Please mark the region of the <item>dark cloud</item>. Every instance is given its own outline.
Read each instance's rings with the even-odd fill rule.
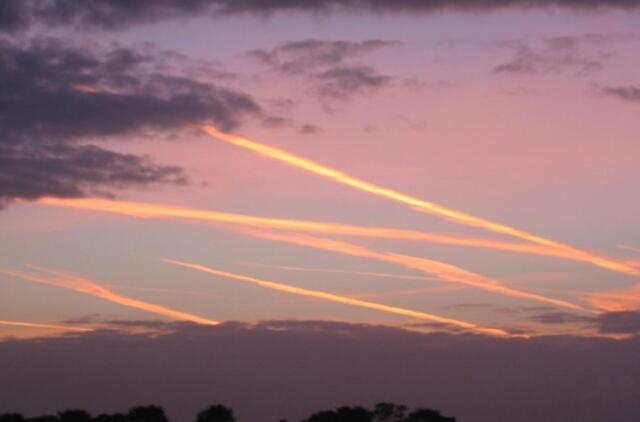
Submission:
[[[299,132],[303,134],[309,135],[310,134],[315,134],[321,132],[322,130],[319,126],[312,124],[310,124],[306,123],[308,124],[304,124],[299,128]]]
[[[0,209],[13,199],[33,200],[48,196],[72,198],[88,195],[101,196],[112,196],[103,189],[110,188],[124,188],[134,186],[143,187],[159,183],[186,184],[187,180],[181,167],[155,164],[150,158],[113,152],[94,145],[43,145],[35,147],[31,144],[18,147],[0,145]]]
[[[279,116],[267,116],[262,119],[261,124],[264,127],[272,129],[279,129],[283,128],[292,129],[296,129],[300,133],[306,135],[314,134],[320,132],[321,128],[313,124],[308,123],[304,123],[300,124],[295,120],[290,118]]]
[[[597,326],[601,333],[614,334],[640,334],[640,311],[621,311],[619,312],[610,312],[599,315],[596,320]]]
[[[307,40],[286,42],[272,49],[262,49],[249,51],[248,55],[274,68],[283,73],[298,74],[305,74],[314,69],[340,65],[346,60],[355,58],[382,48],[398,44],[397,42],[372,39],[360,42],[340,41],[331,41],[312,39]]]
[[[353,60],[373,51],[398,44],[397,42],[374,39],[359,42],[343,41],[327,41],[311,39],[307,40],[286,42],[272,49],[253,50],[248,53],[250,57],[254,58],[278,72],[287,75],[303,77],[310,85],[310,91],[324,102],[338,101],[344,101],[355,95],[371,92],[390,83],[392,78],[379,72],[373,67],[359,63]]]
[[[606,312],[593,316],[588,316],[552,310],[541,312],[528,316],[527,319],[544,324],[555,325],[561,325],[566,324],[575,327],[576,325],[591,329],[600,334],[629,334],[633,335],[640,334],[640,311],[626,311]]]
[[[98,46],[75,46],[62,39],[45,38],[22,42],[0,39],[0,158],[0,203],[4,204],[14,199],[35,199],[45,196],[75,197],[99,193],[105,189],[148,185],[154,183],[185,183],[186,179],[180,167],[156,165],[148,158],[113,152],[87,142],[101,142],[147,131],[167,131],[208,119],[227,129],[235,127],[243,116],[261,111],[258,106],[248,95],[225,89],[187,77],[164,73],[170,55],[147,48],[134,49],[117,46],[106,48]]]
[[[542,74],[568,72],[575,76],[584,76],[603,68],[609,54],[601,51],[593,51],[594,45],[604,44],[606,40],[594,37],[597,34],[588,34],[582,37],[572,36],[565,36],[546,39],[541,47],[534,47],[519,42],[509,43],[508,48],[514,50],[512,57],[506,62],[495,66],[491,71],[496,74],[533,75]]]
[[[138,0],[134,1],[112,0],[91,1],[81,0],[59,0],[53,1],[31,0],[3,0],[0,4],[0,30],[13,30],[23,28],[32,23],[51,26],[74,26],[84,29],[89,28],[112,29],[125,28],[135,25],[156,23],[164,20],[206,16],[219,17],[242,14],[257,15],[268,15],[279,12],[322,13],[342,12],[355,13],[374,13],[378,14],[393,13],[411,14],[422,13],[428,14],[449,11],[477,13],[505,9],[561,8],[588,11],[596,11],[609,8],[636,9],[639,5],[637,0],[434,0],[291,0]]]
[[[501,339],[477,335],[423,334],[387,327],[331,322],[297,321],[274,321],[255,324],[227,323],[214,327],[173,324],[118,323],[124,328],[158,328],[159,333],[131,334],[115,331],[101,331],[60,338],[6,341],[0,343],[0,412],[21,412],[31,415],[50,413],[67,408],[86,408],[94,413],[118,411],[139,403],[155,403],[165,406],[174,421],[192,420],[195,413],[211,403],[222,402],[233,407],[240,421],[300,420],[315,410],[347,404],[369,406],[383,400],[436,408],[467,422],[516,421],[520,422],[603,421],[632,421],[640,412],[640,367],[637,363],[640,339],[616,340],[599,338],[562,336],[525,339]]]
[[[554,325],[558,324],[587,325],[592,325],[594,322],[594,318],[565,312],[553,311],[549,312],[545,312],[530,316],[529,319],[533,321],[545,324],[550,324]]]
[[[601,95],[616,98],[627,102],[634,103],[640,103],[640,86],[633,85],[621,86],[611,86],[595,85],[595,91]]]
[[[314,91],[323,98],[335,100],[344,100],[354,95],[371,92],[389,84],[392,79],[390,76],[382,74],[370,66],[360,65],[356,66],[344,66],[333,68],[312,76],[317,82]]]

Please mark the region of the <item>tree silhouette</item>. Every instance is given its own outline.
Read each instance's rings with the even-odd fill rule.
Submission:
[[[431,409],[425,409],[421,408],[415,410],[409,414],[409,417],[407,418],[407,422],[456,422],[456,418],[443,416],[440,411],[435,410]]]
[[[373,410],[358,406],[343,406],[335,409],[318,411],[301,422],[456,422],[456,418],[444,416],[437,410],[426,408],[418,408],[407,414],[408,409],[405,405],[386,402],[382,402],[375,405]],[[23,415],[16,413],[0,414],[0,422],[170,422],[161,406],[153,405],[131,407],[127,413],[101,414],[93,418],[86,410],[76,409],[64,410],[55,415],[45,415],[26,419]],[[221,404],[216,404],[210,406],[197,414],[195,422],[236,422],[232,409]],[[278,422],[287,422],[285,418]]]
[[[24,422],[25,420],[24,416],[20,414],[16,413],[9,413],[5,414],[0,414],[0,422]]]
[[[206,409],[198,413],[196,422],[235,422],[235,418],[231,409],[222,405],[218,404],[216,405],[211,405]]]
[[[71,410],[66,410],[58,413],[58,417],[61,422],[92,422],[92,416],[88,412],[84,410],[73,409]]]
[[[114,414],[101,414],[94,418],[93,422],[129,422],[128,416],[122,413],[116,413]]]
[[[372,422],[372,412],[362,407],[345,407],[341,407],[335,410],[331,410],[321,411],[313,414],[304,422]]]
[[[51,415],[42,415],[44,416],[40,416],[26,419],[29,422],[60,422],[58,418],[58,417]]]
[[[373,412],[373,422],[400,422],[404,421],[406,416],[407,406],[386,402],[382,402],[375,405]]]
[[[135,407],[130,409],[127,416],[130,422],[169,422],[167,417],[162,407],[154,405],[150,405],[146,406],[141,406]]]

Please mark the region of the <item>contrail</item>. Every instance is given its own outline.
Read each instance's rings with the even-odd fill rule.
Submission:
[[[336,274],[345,274],[363,276],[395,279],[399,279],[421,281],[441,281],[434,277],[416,276],[401,274],[362,271],[343,270],[335,269],[314,268],[298,267],[294,266],[274,265],[258,263],[246,263],[244,264],[258,267],[275,269],[287,271],[300,272],[314,272]]]
[[[39,328],[59,330],[72,331],[89,332],[94,330],[90,328],[85,328],[77,327],[62,325],[46,324],[16,321],[0,320],[0,325],[4,325],[21,327],[32,328]]]
[[[177,294],[190,295],[200,297],[212,297],[220,299],[222,295],[206,292],[189,290],[161,288],[143,287],[119,284],[109,284],[104,286],[108,288],[112,288],[116,290],[130,290],[152,292],[162,293]]]
[[[494,222],[417,198],[362,180],[340,171],[327,167],[315,162],[295,155],[286,151],[255,142],[242,137],[223,132],[211,125],[197,126],[208,135],[240,147],[247,149],[264,156],[351,187],[363,191],[401,203],[405,204],[426,213],[439,216],[453,222],[519,238],[537,244],[555,249],[560,253],[572,256],[577,260],[590,262],[597,266],[632,275],[640,275],[640,269],[616,260],[596,255],[588,251],[582,250],[502,224]]]
[[[468,330],[479,332],[496,336],[508,337],[513,336],[504,330],[484,327],[478,325],[458,320],[434,315],[423,312],[356,299],[340,295],[319,291],[296,287],[276,282],[228,272],[214,269],[202,265],[175,260],[165,259],[165,262],[203,272],[245,282],[252,283],[265,288],[281,291],[297,295],[360,307],[424,320],[451,325]]]
[[[592,262],[591,258],[551,247],[509,242],[480,238],[428,233],[418,231],[388,228],[359,226],[327,222],[289,219],[270,218],[223,212],[185,208],[172,206],[126,201],[114,201],[97,198],[65,199],[55,198],[45,198],[38,201],[39,204],[121,214],[138,217],[160,217],[175,218],[231,224],[262,228],[279,229],[318,233],[350,236],[419,241],[441,244],[486,248],[521,253],[526,253],[547,256],[552,256],[584,262]],[[629,267],[628,263],[619,262],[620,266]]]
[[[377,252],[364,247],[336,240],[306,236],[286,234],[278,234],[261,231],[245,231],[247,234],[271,240],[281,241],[324,250],[341,253],[347,255],[362,257],[395,264],[407,268],[414,269],[444,281],[458,283],[478,288],[487,291],[512,297],[527,299],[579,311],[593,312],[585,308],[573,303],[507,287],[500,282],[484,276],[468,271],[452,265],[432,260],[393,253]]]
[[[179,320],[189,321],[201,324],[212,325],[218,324],[218,321],[208,319],[162,306],[134,299],[120,295],[92,281],[73,275],[47,269],[34,267],[39,273],[31,273],[13,270],[0,269],[1,273],[23,280],[55,286],[86,294],[92,295],[111,302]]]
[[[111,212],[142,217],[174,217],[235,224],[263,228],[290,229],[304,231],[345,234],[361,231],[363,233],[370,228],[356,227],[331,223],[322,223],[306,221],[253,217],[244,215],[197,210],[132,202],[119,202],[93,198],[72,200],[49,198],[39,201],[43,204]],[[351,255],[365,256],[376,259],[399,264],[407,268],[415,269],[437,277],[449,281],[459,282],[488,290],[487,286],[493,285],[489,291],[540,301],[572,309],[584,310],[584,308],[574,304],[512,289],[502,286],[495,281],[450,265],[413,257],[389,254],[380,254],[342,242],[331,241],[324,239],[322,241],[330,244],[334,251],[341,249]],[[318,238],[307,238],[313,240],[316,247],[320,243]],[[378,230],[385,230],[395,231],[395,229],[374,229],[374,233]],[[354,251],[359,248],[358,252]]]
[[[432,293],[436,293],[454,291],[459,291],[463,287],[448,285],[450,286],[431,287],[419,289],[404,290],[383,292],[379,293],[353,293],[346,295],[350,297],[362,299],[383,298],[398,296],[414,296],[417,294]]]
[[[313,272],[333,274],[344,274],[371,277],[387,278],[396,280],[400,279],[416,281],[435,281],[439,282],[442,281],[434,277],[417,276],[389,273],[358,271],[317,268],[311,268],[291,266],[262,264],[260,263],[243,263],[246,265],[295,272]],[[425,293],[434,292],[440,292],[459,291],[466,287],[459,285],[448,285],[446,286],[439,286],[416,289],[395,291],[390,291],[378,293],[357,293],[347,294],[348,297],[361,298],[384,298],[394,296],[408,296]]]

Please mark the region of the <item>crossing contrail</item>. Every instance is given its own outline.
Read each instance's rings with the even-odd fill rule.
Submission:
[[[39,272],[28,272],[13,270],[0,269],[0,273],[8,275],[18,279],[55,286],[86,294],[92,295],[111,302],[152,313],[179,320],[189,321],[201,324],[212,325],[218,324],[218,321],[211,320],[188,313],[179,311],[163,306],[154,304],[120,295],[93,281],[70,274],[43,268],[33,267]]]
[[[328,301],[400,315],[454,326],[465,329],[495,336],[509,337],[513,335],[501,329],[483,327],[475,324],[418,311],[361,300],[350,297],[319,291],[296,287],[277,282],[219,270],[197,264],[174,260],[166,259],[165,262],[195,270],[231,279],[251,283],[269,289],[281,291],[297,295]]]
[[[286,151],[272,147],[238,136],[223,132],[211,125],[203,125],[199,128],[208,135],[267,157],[359,190],[410,206],[425,213],[442,217],[453,222],[519,238],[537,244],[555,249],[564,255],[572,256],[576,260],[589,262],[597,266],[619,272],[632,275],[640,275],[640,268],[625,262],[605,257],[511,227],[427,201],[359,179],[348,174],[295,155]]]
[[[279,234],[268,232],[251,230],[245,232],[250,235],[267,239],[286,242],[348,255],[362,257],[395,264],[407,268],[416,270],[437,278],[442,281],[457,283],[477,288],[494,293],[519,298],[531,300],[579,311],[592,312],[592,311],[573,303],[511,288],[498,281],[460,268],[450,264],[428,259],[392,253],[374,251],[364,247],[337,240],[290,234]]]
[[[123,202],[92,198],[67,200],[63,199],[47,198],[39,201],[43,204],[110,212],[141,217],[175,217],[257,227],[262,229],[266,228],[344,234],[356,232],[369,233],[395,231],[395,229],[381,229],[308,221],[263,218],[236,214],[207,211],[133,202]],[[426,259],[371,251],[344,242],[300,236],[288,236],[277,238],[277,234],[255,231],[263,234],[259,237],[268,237],[274,240],[297,239],[297,243],[311,239],[316,248],[321,244],[328,245],[335,251],[391,262],[426,273],[441,280],[462,283],[497,293],[534,300],[576,310],[585,310],[583,307],[567,302],[509,288],[502,285],[494,280],[467,271],[454,266]],[[415,237],[421,233],[419,232],[409,232]],[[250,234],[253,230],[240,230]],[[533,248],[540,248],[534,244]]]
[[[459,236],[444,234],[434,234],[411,230],[380,227],[368,227],[328,222],[290,219],[260,217],[234,213],[195,209],[164,205],[126,201],[115,201],[98,198],[65,199],[57,198],[45,198],[38,201],[39,204],[120,214],[139,217],[168,218],[176,218],[263,228],[290,230],[306,232],[362,237],[418,241],[440,244],[484,248],[506,251],[556,257],[585,262],[591,262],[590,258],[583,256],[579,257],[572,253],[552,247],[531,244],[508,242],[483,238]]]

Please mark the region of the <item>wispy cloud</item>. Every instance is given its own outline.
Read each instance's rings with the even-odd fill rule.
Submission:
[[[506,47],[513,51],[512,57],[507,61],[495,66],[492,70],[493,74],[534,75],[557,73],[566,73],[578,77],[585,76],[604,68],[606,62],[611,54],[599,49],[604,43],[603,35],[597,37],[593,34],[588,34],[584,36],[562,36],[544,39],[539,46],[521,42],[506,43]]]

